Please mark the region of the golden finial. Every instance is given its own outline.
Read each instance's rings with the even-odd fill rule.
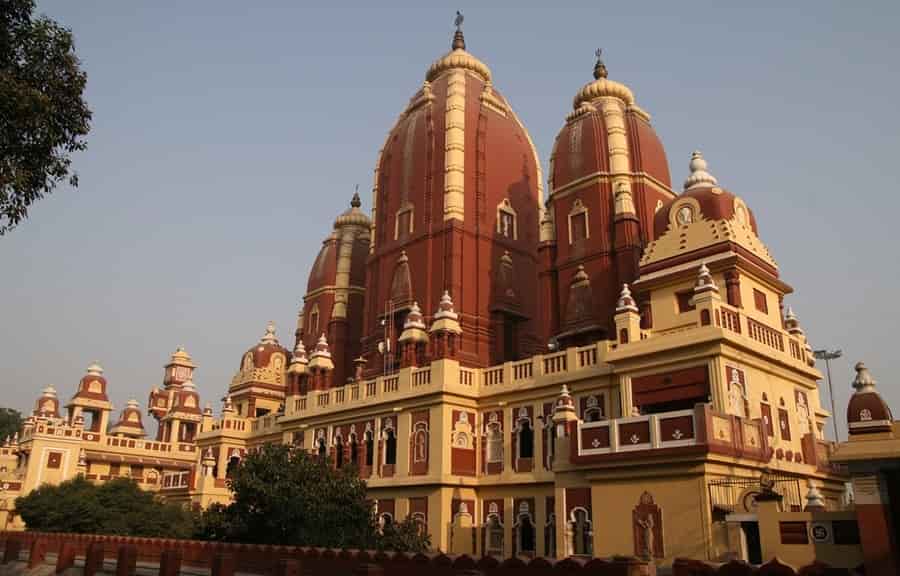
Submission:
[[[361,201],[358,192],[359,185],[357,183],[355,186],[355,191],[351,201],[351,207],[354,208],[359,208],[361,205]]]
[[[602,48],[597,48],[595,52],[596,61],[593,73],[595,79],[599,80],[601,78],[607,78],[607,69],[602,59]]]

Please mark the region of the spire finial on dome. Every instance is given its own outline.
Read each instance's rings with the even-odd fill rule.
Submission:
[[[596,62],[594,67],[593,74],[594,78],[598,80],[602,78],[607,78],[608,72],[604,62],[602,59],[602,48],[597,48],[595,52]]]
[[[87,373],[90,374],[99,376],[103,374],[103,369],[99,362],[95,360],[95,361],[90,364],[87,369]]]
[[[359,208],[361,205],[360,197],[358,191],[360,185],[356,184],[355,191],[350,204],[352,208]]]
[[[277,343],[277,338],[275,334],[275,322],[270,320],[267,325],[265,335],[261,338],[261,343]]]
[[[692,154],[689,166],[691,173],[684,183],[684,190],[690,190],[696,188],[717,186],[717,180],[707,170],[708,166],[702,154],[699,150],[695,150]]]
[[[465,42],[462,30],[462,26],[464,19],[463,14],[457,9],[454,23],[456,28],[452,43],[452,50],[466,50]]]
[[[856,363],[855,367],[856,373],[857,371],[856,377],[853,383],[853,388],[860,392],[864,389],[874,389],[876,382],[867,368],[862,361]]]

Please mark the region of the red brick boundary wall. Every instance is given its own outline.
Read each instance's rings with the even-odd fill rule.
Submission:
[[[696,560],[677,558],[673,564],[672,576],[852,576],[856,573],[844,568],[834,568],[822,563],[815,563],[796,570],[790,566],[782,563],[776,558],[759,567],[755,567],[740,561],[734,560],[724,564],[713,564]]]
[[[182,565],[209,569],[212,576],[233,576],[237,572],[275,576],[341,576],[350,574],[364,576],[449,576],[479,574],[486,576],[506,576],[524,571],[531,576],[651,576],[656,568],[634,557],[581,559],[511,558],[501,560],[491,557],[476,558],[465,555],[388,553],[384,552],[210,542],[186,540],[139,538],[97,535],[27,532],[0,532],[0,543],[4,543],[3,564],[20,560],[22,550],[28,550],[28,566],[34,567],[45,562],[46,554],[56,554],[56,573],[73,566],[76,557],[85,558],[84,576],[92,576],[102,570],[104,559],[116,559],[115,576],[134,576],[137,562],[159,565],[159,576],[178,576]],[[722,565],[678,557],[672,567],[672,576],[853,576],[850,571],[817,563],[797,570],[774,559],[758,568],[736,560]]]
[[[137,563],[158,564],[160,576],[177,576],[183,566],[211,569],[211,576],[232,576],[237,572],[275,576],[342,576],[346,575],[395,576],[451,576],[477,573],[486,576],[505,576],[526,570],[529,576],[643,576],[655,575],[655,568],[634,557],[579,559],[511,558],[500,560],[492,557],[476,558],[465,555],[419,554],[226,543],[169,539],[136,538],[98,535],[25,532],[0,532],[0,542],[5,544],[3,563],[21,560],[20,553],[29,549],[29,565],[43,563],[47,554],[57,554],[57,574],[74,564],[75,557],[85,558],[85,576],[92,576],[102,570],[104,560],[116,559],[115,576],[134,576]]]

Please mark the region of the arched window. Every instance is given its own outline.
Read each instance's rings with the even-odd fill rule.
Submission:
[[[413,234],[414,230],[413,204],[408,203],[396,213],[395,222],[395,231],[394,238],[395,240],[407,238]]]
[[[356,435],[355,433],[350,435],[349,449],[350,449],[349,459],[351,464],[355,466],[359,466],[358,448],[358,444]]]
[[[499,515],[495,513],[489,515],[487,524],[485,528],[485,551],[486,555],[500,556],[504,556],[504,530],[502,522],[500,520]]]
[[[229,458],[227,465],[226,472],[226,478],[233,478],[234,475],[240,463],[240,456],[234,455]]]
[[[502,433],[498,423],[489,425],[487,437],[487,461],[490,463],[497,463],[503,461],[503,442]]]
[[[420,422],[415,425],[413,446],[414,450],[413,457],[413,462],[427,462],[428,454],[428,437],[427,424]]]
[[[497,234],[510,239],[517,239],[517,216],[508,199],[504,199],[497,207]]]
[[[396,453],[397,447],[396,436],[393,429],[387,429],[385,432],[385,464],[391,465],[396,464]]]
[[[571,244],[590,237],[590,233],[588,219],[588,210],[582,203],[580,199],[575,199],[568,216],[569,242]]]
[[[365,465],[371,467],[374,461],[374,439],[373,434],[371,430],[367,430],[365,433],[365,444],[366,450]]]
[[[320,437],[317,442],[318,442],[318,449],[317,449],[319,457],[324,459],[326,457],[327,453],[326,441],[324,437]]]
[[[546,436],[547,439],[546,444],[548,447],[544,456],[546,469],[551,470],[555,451],[555,428],[551,417],[547,417],[543,432]]]
[[[418,533],[422,536],[427,535],[427,520],[424,513],[420,512],[415,512],[411,516],[416,525]]]
[[[584,400],[584,420],[587,422],[594,422],[602,420],[603,418],[602,396],[590,395]]]
[[[534,452],[534,436],[530,421],[526,419],[519,420],[518,443],[518,458],[527,459],[533,458]]]
[[[337,468],[342,468],[344,463],[344,445],[342,437],[338,434],[335,438],[335,463]]]
[[[556,557],[556,522],[555,513],[551,512],[548,516],[544,529],[544,546],[545,556],[551,558]]]
[[[580,555],[591,556],[593,553],[593,539],[592,524],[588,511],[583,508],[579,507],[572,510],[570,523],[572,539],[572,555]]]
[[[516,548],[515,553],[518,554],[533,555],[536,550],[536,537],[534,523],[530,511],[530,505],[526,502],[522,502],[519,507],[519,512],[514,530],[516,536],[515,541]]]
[[[317,302],[313,306],[309,316],[308,327],[308,333],[316,336],[319,332],[319,307]]]

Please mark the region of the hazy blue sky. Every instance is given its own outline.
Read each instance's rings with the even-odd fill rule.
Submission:
[[[161,383],[162,367],[175,347],[184,344],[199,366],[196,380],[200,393],[217,407],[243,352],[257,341],[272,318],[288,346],[311,263],[335,216],[347,206],[355,183],[368,192],[379,146],[433,60],[448,51],[455,9],[464,10],[467,48],[491,67],[495,82],[530,131],[544,165],[576,91],[591,78],[595,48],[602,45],[610,76],[629,85],[665,142],[676,188],[684,179],[691,150],[701,148],[720,183],[744,198],[757,216],[761,234],[796,293],[788,298],[815,346],[843,348],[846,357],[832,365],[841,423],[855,360],[865,359],[895,410],[900,411],[900,354],[895,348],[898,323],[898,256],[900,115],[899,2],[637,2],[533,3],[332,3],[319,9],[292,2],[131,2],[39,1],[39,9],[73,29],[79,54],[88,73],[87,98],[95,114],[88,150],[74,159],[82,184],[76,191],[64,188],[34,206],[28,221],[0,241],[0,378],[3,404],[29,410],[40,388],[53,383],[67,400],[90,360],[103,363],[117,410],[132,396],[144,403],[151,387]]]

